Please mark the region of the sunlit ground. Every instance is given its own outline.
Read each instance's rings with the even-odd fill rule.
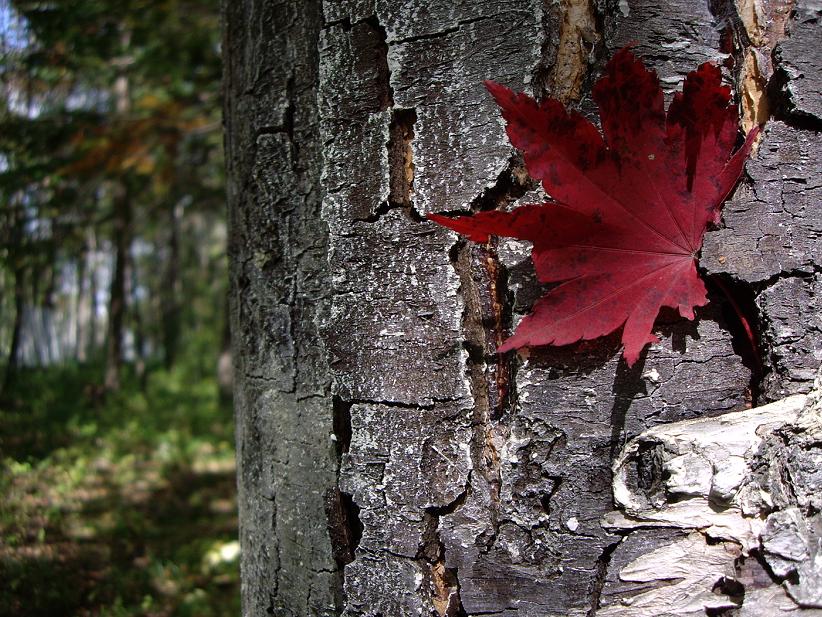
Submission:
[[[143,390],[133,376],[120,394],[101,399],[97,390],[89,386],[99,374],[99,367],[73,367],[24,373],[0,409],[0,616],[82,615],[215,616],[239,615],[239,581],[232,417],[228,404],[220,401],[214,379],[182,370],[150,373]]]

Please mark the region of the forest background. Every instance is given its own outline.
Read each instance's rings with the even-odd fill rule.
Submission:
[[[220,56],[218,0],[62,0],[58,2],[0,0],[0,419],[0,615],[235,615],[239,613],[233,435],[226,305],[224,186],[220,113]]]

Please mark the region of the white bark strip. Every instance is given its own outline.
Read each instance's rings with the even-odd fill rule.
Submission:
[[[613,531],[666,526],[690,533],[671,543],[633,557],[607,582],[600,615],[703,615],[706,609],[745,608],[740,614],[767,615],[800,611],[804,614],[822,614],[822,574],[822,518],[819,513],[822,485],[822,401],[820,378],[810,396],[796,395],[761,407],[714,417],[678,422],[649,429],[627,443],[614,463],[614,500],[619,509],[604,516],[603,526]],[[773,576],[774,581],[745,581],[743,562],[763,559]],[[746,589],[744,594],[727,592],[729,580]]]

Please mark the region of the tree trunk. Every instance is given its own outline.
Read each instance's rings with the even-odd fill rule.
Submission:
[[[108,315],[108,326],[104,385],[107,391],[117,391],[120,387],[120,378],[123,356],[123,332],[126,307],[126,270],[131,240],[131,203],[127,188],[123,186],[123,193],[116,198],[114,220],[114,238],[115,260],[110,289]]]
[[[90,247],[86,243],[77,258],[76,263],[76,296],[74,306],[74,359],[81,363],[86,362],[88,349],[87,343],[91,317],[89,305],[86,300],[87,292],[87,276],[94,273],[88,268],[90,257]]]
[[[93,229],[89,233],[90,244],[88,269],[89,271],[89,320],[88,335],[86,345],[87,352],[96,358],[100,348],[98,318],[98,287],[97,283],[99,271],[99,259],[96,235]]]
[[[233,381],[233,368],[231,342],[230,321],[230,311],[228,294],[225,298],[225,308],[222,315],[222,325],[221,348],[217,363],[216,374],[218,388],[219,398],[222,403],[229,403],[232,401]]]
[[[146,391],[148,376],[146,362],[147,358],[146,339],[141,304],[139,300],[139,283],[140,279],[137,262],[133,250],[129,250],[127,269],[128,274],[127,295],[129,299],[131,320],[133,324],[134,358],[134,366],[135,374],[140,384],[141,390]]]
[[[14,277],[14,300],[15,314],[11,333],[11,337],[8,356],[4,378],[2,392],[7,391],[13,384],[17,374],[19,364],[20,346],[25,305],[25,271],[22,267],[16,266],[13,271]]]
[[[127,300],[126,287],[126,273],[131,245],[132,207],[130,177],[125,177],[115,189],[117,193],[114,198],[113,239],[115,254],[114,270],[110,286],[106,356],[104,386],[107,391],[119,391],[123,354],[123,331]],[[117,115],[124,118],[131,106],[129,80],[124,70],[116,79],[113,88]],[[121,40],[124,49],[128,47],[131,35],[130,30],[124,30],[121,34]]]
[[[169,206],[168,213],[169,217],[168,222],[168,257],[166,261],[161,292],[161,303],[164,363],[167,370],[172,367],[176,359],[180,330],[180,298],[179,265],[180,256],[179,245],[179,230],[183,207],[181,203],[174,203]]]
[[[811,400],[796,398],[741,414],[742,410],[811,390],[822,353],[819,295],[819,140],[819,17],[809,5],[718,0],[704,5],[683,0],[428,3],[345,0],[334,2],[224,2],[225,116],[229,183],[231,316],[234,349],[244,615],[562,615],[761,614],[818,605],[822,582],[813,567],[821,527],[816,496],[822,482],[811,470],[822,454],[806,433],[822,430]],[[622,359],[617,337],[516,355],[493,352],[540,295],[526,245],[506,240],[475,246],[424,220],[424,214],[506,208],[544,198],[506,138],[497,110],[481,84],[486,78],[560,100],[594,118],[589,89],[610,55],[632,41],[638,55],[659,72],[668,101],[686,73],[705,60],[723,64],[743,106],[745,126],[767,122],[760,147],[725,213],[725,227],[708,235],[700,262],[754,324],[761,340],[754,350],[721,292],[693,321],[662,316],[656,324],[661,337],[631,369]],[[760,476],[771,460],[803,467],[783,484]],[[711,469],[721,445],[735,456]]]
[[[39,306],[34,306],[33,314],[38,325],[40,357],[39,361],[41,366],[49,366],[61,360],[62,354],[62,341],[56,330],[54,320],[54,311],[55,303],[54,298],[59,274],[58,265],[56,261],[56,249],[52,245],[48,251],[48,261],[45,272],[39,276],[47,282]]]

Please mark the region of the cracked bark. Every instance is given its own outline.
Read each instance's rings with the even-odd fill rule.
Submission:
[[[750,460],[751,484],[773,460],[790,476],[794,491],[768,484],[777,497],[759,536],[726,535],[706,543],[708,526],[684,525],[666,511],[669,495],[686,494],[692,507],[703,495],[679,471],[676,460],[703,461],[653,431],[689,431],[758,403],[809,392],[821,361],[818,172],[819,12],[811,3],[735,1],[565,0],[561,2],[493,0],[459,3],[369,0],[314,2],[239,0],[224,3],[232,319],[235,366],[244,615],[421,615],[581,616],[654,614],[757,614],[758,604],[790,609],[814,603],[819,584],[808,564],[818,529],[813,447],[790,422]],[[544,198],[508,144],[497,111],[481,85],[486,78],[562,100],[591,115],[590,89],[606,58],[628,41],[658,71],[668,96],[700,61],[722,62],[742,102],[745,123],[768,121],[756,155],[725,212],[723,228],[708,234],[701,264],[742,292],[759,337],[764,376],[752,375],[736,351],[745,343],[724,319],[720,295],[690,323],[663,314],[656,327],[662,338],[630,369],[621,361],[617,337],[501,358],[493,350],[541,294],[525,244],[507,240],[474,246],[423,220],[424,214],[504,208]],[[654,513],[613,496],[614,462],[630,460],[623,485],[659,500]],[[642,578],[642,564],[662,564],[676,550],[687,556],[675,582]],[[719,469],[714,493],[733,512],[728,469]],[[656,592],[689,599],[673,609],[652,604]]]

